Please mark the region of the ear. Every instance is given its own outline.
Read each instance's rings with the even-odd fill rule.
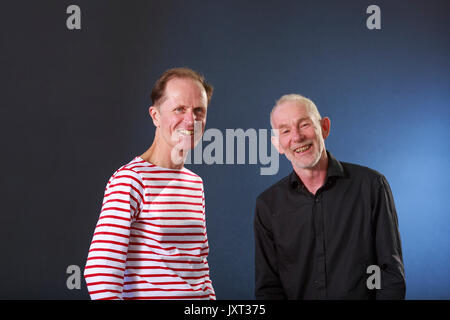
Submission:
[[[330,132],[331,122],[329,118],[328,117],[324,117],[320,122],[321,123],[322,135],[324,140],[328,137]]]
[[[158,128],[160,125],[160,112],[158,108],[154,105],[149,107],[149,113],[156,128]]]
[[[279,144],[279,138],[278,133],[274,133],[276,134],[273,136],[271,136],[271,141],[272,143],[279,153],[280,154],[284,154],[284,153]]]

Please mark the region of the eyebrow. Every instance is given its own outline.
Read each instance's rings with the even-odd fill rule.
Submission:
[[[299,122],[307,121],[310,120],[308,121],[312,120],[311,117],[304,117],[300,119],[299,118]]]
[[[300,123],[306,121],[311,121],[311,117],[302,117],[304,118],[300,118],[298,121],[298,123]],[[290,126],[289,125],[285,123],[284,123],[280,125],[279,124],[278,129],[286,128]]]
[[[184,104],[175,104],[171,107],[174,109],[181,107],[186,108],[190,108],[190,107]],[[198,109],[208,110],[206,106],[198,105],[200,106],[196,106],[192,107],[193,110]]]

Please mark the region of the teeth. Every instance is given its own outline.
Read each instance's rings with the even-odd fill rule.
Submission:
[[[193,135],[194,133],[194,131],[190,130],[178,130],[178,132],[182,133],[180,134],[189,135]]]
[[[298,153],[303,152],[307,150],[312,146],[310,145],[306,145],[308,146],[300,147],[294,150],[294,152]]]

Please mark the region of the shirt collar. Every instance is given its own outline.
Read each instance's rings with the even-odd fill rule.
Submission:
[[[326,180],[327,181],[332,177],[343,177],[344,175],[344,170],[342,165],[339,161],[335,159],[329,151],[325,151],[327,152],[328,160],[328,166]],[[293,170],[289,177],[289,181],[291,188],[295,188],[299,186],[303,186],[303,183],[294,170]]]

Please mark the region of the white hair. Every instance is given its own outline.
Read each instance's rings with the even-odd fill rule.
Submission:
[[[276,101],[275,105],[272,109],[270,115],[270,123],[272,128],[274,128],[272,120],[272,116],[277,107],[286,102],[296,102],[304,104],[309,110],[308,111],[317,118],[318,121],[321,120],[321,116],[316,106],[313,101],[301,95],[297,94],[286,94],[281,97]]]

